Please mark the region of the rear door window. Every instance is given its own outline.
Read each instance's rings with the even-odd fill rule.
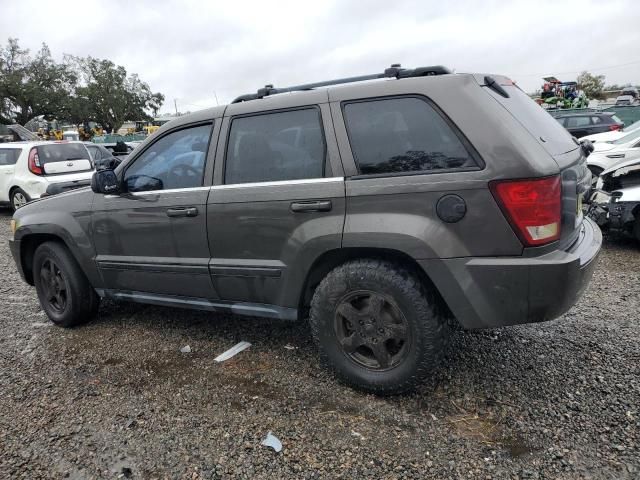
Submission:
[[[578,145],[573,141],[571,134],[567,131],[547,112],[542,108],[518,87],[514,85],[500,85],[510,96],[506,98],[488,88],[483,89],[504,107],[543,147],[550,155],[559,155],[577,149]]]
[[[577,116],[573,117],[568,117],[567,120],[566,124],[567,128],[573,128],[589,126],[590,124],[590,117],[584,116]]]
[[[6,166],[15,165],[20,154],[22,149],[0,149],[0,166]]]
[[[59,174],[86,171],[92,170],[92,162],[87,148],[81,143],[52,143],[45,145],[41,145],[36,148],[38,156],[36,164],[44,169],[44,174]]]
[[[326,149],[319,110],[315,107],[240,117],[232,119],[226,153],[225,172],[225,184],[234,184],[320,178],[324,176]]]
[[[452,125],[424,99],[415,97],[394,98],[353,102],[343,105],[344,117],[353,154],[360,174],[379,174],[411,172],[425,172],[456,169],[477,169],[478,164]]]

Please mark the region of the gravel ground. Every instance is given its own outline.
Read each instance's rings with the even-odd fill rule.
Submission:
[[[455,332],[448,360],[438,377],[413,395],[383,399],[358,393],[336,382],[320,368],[306,326],[139,305],[104,303],[96,322],[68,331],[50,325],[39,307],[34,290],[20,281],[8,250],[9,213],[0,212],[0,262],[3,274],[0,314],[0,478],[454,478],[612,478],[640,478],[640,317],[640,248],[630,240],[608,238],[592,283],[581,302],[561,319],[544,324],[477,332]],[[221,365],[212,359],[242,339],[253,343],[252,347]],[[283,442],[280,454],[259,444],[270,430]],[[179,352],[187,344],[192,353]]]

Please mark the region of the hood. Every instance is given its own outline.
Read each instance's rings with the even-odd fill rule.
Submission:
[[[594,152],[601,152],[613,150],[616,146],[616,145],[609,143],[605,141],[598,141],[593,145],[594,147]]]
[[[595,134],[585,136],[581,138],[581,140],[585,139],[589,140],[594,143],[606,142],[616,140],[624,136],[627,132],[622,131],[618,130],[619,131],[611,131]]]
[[[34,213],[45,212],[55,212],[64,211],[68,213],[84,210],[92,204],[94,194],[90,187],[83,187],[55,195],[47,196],[33,200],[16,210],[13,217],[17,219]]]
[[[601,175],[602,176],[609,174],[619,169],[631,166],[640,165],[640,161],[639,157],[634,159],[626,160],[615,164],[602,172]]]

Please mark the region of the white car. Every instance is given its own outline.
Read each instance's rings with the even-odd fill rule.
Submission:
[[[0,202],[9,203],[14,210],[34,199],[40,198],[46,191],[47,187],[52,184],[90,179],[94,170],[94,165],[87,149],[82,142],[71,142],[33,141],[0,144]]]
[[[587,159],[587,164],[589,168],[594,175],[599,176],[603,171],[620,162],[633,159],[640,158],[640,129],[637,129],[616,140],[608,142],[599,142],[594,144],[594,150]]]
[[[611,131],[595,134],[585,136],[580,139],[582,140],[589,140],[593,143],[607,142],[616,140],[636,130],[640,130],[640,120],[639,120],[624,128],[619,130]]]

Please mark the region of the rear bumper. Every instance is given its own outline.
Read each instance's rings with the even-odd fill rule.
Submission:
[[[535,257],[483,258],[463,258],[420,261],[423,267],[433,281],[456,318],[464,327],[470,329],[495,327],[552,320],[566,312],[577,302],[590,281],[602,243],[602,236],[598,227],[592,220],[585,218],[578,240],[566,251],[557,250],[547,254]]]

